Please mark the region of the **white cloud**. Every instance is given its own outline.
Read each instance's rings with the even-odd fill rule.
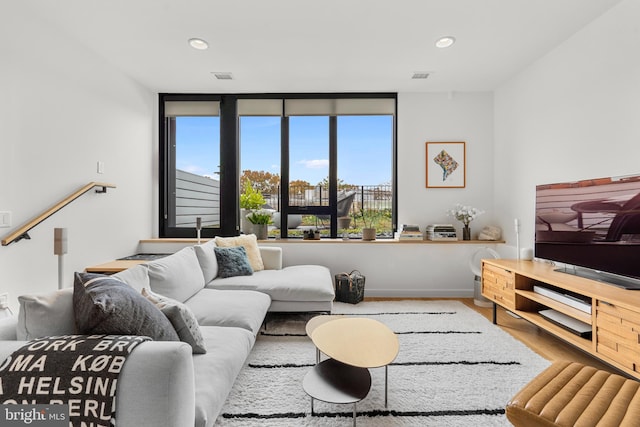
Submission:
[[[204,169],[197,165],[187,165],[185,166],[176,168],[190,173],[197,174],[201,174],[204,170]]]
[[[312,169],[317,169],[328,168],[329,164],[329,160],[327,159],[316,159],[312,160],[302,160],[297,163],[302,164],[307,168]]]

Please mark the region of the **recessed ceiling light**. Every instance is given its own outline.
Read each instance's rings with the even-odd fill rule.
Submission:
[[[430,73],[428,72],[414,72],[414,73],[411,78],[414,79],[426,79],[429,77]]]
[[[223,80],[233,80],[233,78],[232,73],[228,72],[212,72],[216,79]]]
[[[198,50],[205,50],[208,48],[208,44],[205,40],[198,38],[192,38],[188,40],[190,46]]]
[[[451,36],[443,36],[436,41],[435,45],[439,48],[446,48],[452,46],[455,42],[456,41],[455,37]]]

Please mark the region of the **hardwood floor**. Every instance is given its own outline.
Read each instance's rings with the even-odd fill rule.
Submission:
[[[610,372],[626,376],[625,374],[606,364],[560,339],[546,332],[523,319],[516,318],[503,309],[498,306],[497,317],[497,322],[499,327],[514,337],[522,342],[528,347],[543,357],[551,361],[560,360],[568,360],[577,362]],[[492,308],[487,308],[476,306],[472,298],[432,298],[435,299],[443,299],[456,300],[461,302],[470,308],[476,311],[491,321],[492,317]],[[389,298],[366,298],[366,300],[392,300]],[[418,298],[422,300],[427,300],[430,298]]]
[[[497,317],[497,323],[499,327],[523,343],[541,356],[551,361],[558,360],[568,360],[581,363],[611,372],[621,374],[620,372],[590,355],[558,338],[523,319],[515,317],[502,308],[498,306]],[[474,305],[473,299],[458,299],[463,303],[481,314],[489,320],[492,320],[492,308],[485,308]]]

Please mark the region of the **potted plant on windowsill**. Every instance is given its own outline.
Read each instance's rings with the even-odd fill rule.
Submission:
[[[360,212],[364,225],[362,232],[362,240],[367,241],[371,241],[376,240],[376,229],[374,224],[380,216],[380,212],[377,210],[361,208]]]
[[[245,233],[251,232],[251,224],[248,217],[252,212],[262,208],[265,203],[265,200],[261,193],[253,188],[251,181],[247,179],[244,184],[244,192],[240,196],[241,220],[241,231]]]
[[[272,212],[264,209],[259,209],[251,212],[247,217],[248,221],[252,224],[252,229],[258,240],[263,240],[267,239],[268,231],[268,226],[272,221]]]

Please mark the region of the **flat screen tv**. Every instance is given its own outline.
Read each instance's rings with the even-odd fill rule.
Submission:
[[[535,257],[565,264],[559,271],[575,274],[630,289],[640,289],[640,175],[604,178],[542,185],[536,186],[536,212]]]

